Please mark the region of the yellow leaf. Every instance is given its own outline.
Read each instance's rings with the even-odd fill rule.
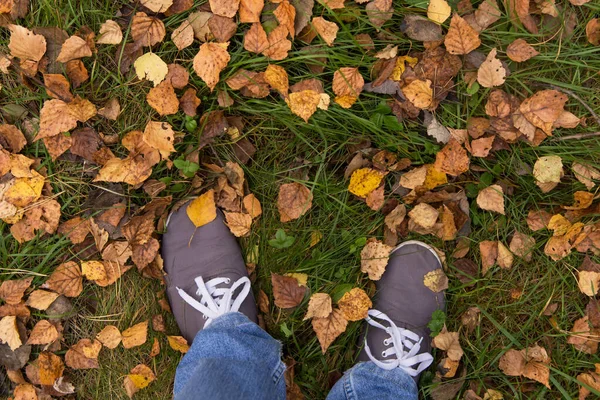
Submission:
[[[82,275],[86,277],[87,279],[92,281],[106,279],[106,273],[103,262],[98,261],[86,261],[81,263]]]
[[[190,347],[186,339],[181,336],[167,336],[168,342],[171,348],[184,354],[188,351]]]
[[[400,81],[403,74],[406,68],[405,63],[409,63],[409,66],[414,67],[418,63],[418,59],[413,57],[408,56],[404,55],[406,56],[401,56],[396,59],[396,63],[391,75],[390,74],[390,79],[396,81]]]
[[[200,227],[209,223],[216,218],[216,209],[213,188],[202,195],[193,200],[186,208],[186,212],[191,221],[196,227]]]
[[[441,269],[437,269],[430,272],[425,275],[423,281],[424,285],[434,292],[440,292],[448,288],[448,279],[443,270]]]
[[[370,168],[362,168],[357,170],[352,174],[348,190],[352,193],[362,198],[366,198],[368,194],[378,188],[384,176],[383,172]]]
[[[451,14],[451,8],[448,3],[444,0],[430,0],[427,13],[427,17],[431,20],[439,24],[441,24],[448,19]]]
[[[301,286],[307,286],[308,275],[304,273],[287,273],[283,275],[285,276],[292,277],[298,281],[298,285]]]
[[[154,86],[156,86],[163,81],[168,73],[168,66],[159,56],[154,53],[146,53],[137,59],[134,63],[134,68],[139,79],[146,79],[153,82]]]
[[[358,321],[367,317],[368,311],[372,306],[372,301],[364,290],[359,288],[354,288],[347,292],[346,292],[338,302],[338,305],[344,316],[349,321]]]

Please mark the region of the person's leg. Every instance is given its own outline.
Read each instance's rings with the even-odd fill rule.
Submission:
[[[373,308],[366,319],[365,346],[359,357],[359,363],[345,373],[332,389],[327,400],[373,399],[382,400],[416,400],[418,396],[417,384],[420,373],[432,363],[430,330],[426,327],[434,310],[445,308],[445,301],[443,293],[435,293],[425,286],[423,281],[425,274],[442,267],[440,259],[431,247],[421,242],[409,241],[401,244],[393,251],[385,272],[377,284],[377,291]]]
[[[174,394],[176,399],[188,400],[201,399],[221,400],[238,399],[255,399],[284,400],[286,391],[283,375],[285,367],[281,360],[281,344],[271,337],[256,324],[257,318],[256,306],[242,255],[236,240],[224,223],[222,213],[218,212],[215,220],[199,228],[193,225],[186,213],[187,203],[169,217],[162,247],[167,295],[182,336],[192,344],[176,370]]]

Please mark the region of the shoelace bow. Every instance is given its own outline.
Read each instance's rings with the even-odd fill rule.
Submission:
[[[250,291],[250,281],[248,277],[243,277],[234,282],[230,287],[216,287],[219,285],[230,283],[230,279],[220,277],[212,279],[205,283],[201,276],[200,276],[195,278],[195,282],[198,288],[196,294],[201,297],[199,302],[182,289],[176,288],[179,294],[185,302],[195,309],[203,314],[205,319],[207,320],[205,326],[208,326],[217,317],[230,312],[237,312]],[[233,298],[235,291],[242,286],[243,286],[235,298]]]
[[[384,345],[390,347],[383,351],[381,355],[384,358],[395,355],[395,359],[383,360],[379,360],[373,356],[365,338],[365,350],[369,358],[379,367],[388,370],[398,367],[402,369],[410,375],[414,377],[430,366],[433,361],[432,355],[428,353],[420,353],[420,345],[423,339],[420,336],[409,330],[397,327],[395,323],[384,313],[374,309],[368,311],[366,320],[371,326],[385,330],[391,336],[384,340]],[[376,318],[385,321],[390,325],[386,327],[372,318]]]

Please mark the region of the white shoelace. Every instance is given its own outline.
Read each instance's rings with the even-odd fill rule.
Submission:
[[[212,279],[205,283],[203,278],[200,276],[194,279],[198,288],[196,293],[200,298],[200,302],[178,287],[176,288],[182,299],[192,307],[202,313],[206,321],[205,326],[208,326],[217,317],[230,312],[237,312],[250,291],[250,281],[248,277],[243,277],[234,282],[230,287],[217,287],[218,285],[230,283],[230,279],[220,277]],[[234,299],[233,296],[236,290],[243,285],[241,290]]]
[[[379,360],[373,356],[365,338],[365,350],[369,358],[379,367],[388,370],[398,367],[402,369],[411,376],[416,376],[432,364],[433,358],[431,354],[427,353],[420,353],[420,345],[423,339],[420,336],[409,330],[397,327],[395,324],[386,314],[372,308],[365,319],[371,326],[385,330],[391,336],[384,340],[384,346],[391,346],[382,352],[381,356],[384,358],[395,355],[395,359],[383,360]],[[372,318],[383,320],[389,323],[387,327]]]

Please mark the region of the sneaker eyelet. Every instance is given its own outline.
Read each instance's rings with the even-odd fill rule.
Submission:
[[[206,320],[208,319],[206,315],[203,315],[203,319]]]
[[[231,280],[229,279],[231,278],[226,278],[226,283],[229,284]]]
[[[389,339],[385,339],[383,342],[385,346],[389,346],[390,344],[390,343]]]

